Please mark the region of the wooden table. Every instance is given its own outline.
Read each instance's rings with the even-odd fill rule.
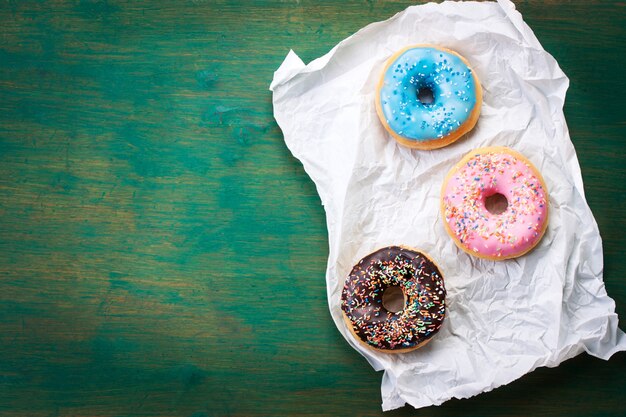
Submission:
[[[327,251],[325,219],[314,185],[286,148],[272,114],[269,82],[290,47],[308,62],[366,24],[387,18],[409,5],[409,1],[103,1],[4,1],[0,5],[0,416],[127,416],[380,415],[380,377],[338,334],[327,309],[324,276]],[[622,317],[626,316],[626,178],[624,6],[608,2],[520,1],[518,7],[547,50],[555,56],[571,81],[565,113],[582,168],[587,196],[604,238],[606,286]],[[549,416],[626,415],[626,354],[617,354],[608,363],[583,354],[555,369],[540,369],[507,386],[469,400],[455,400],[424,410],[401,409],[386,415]]]

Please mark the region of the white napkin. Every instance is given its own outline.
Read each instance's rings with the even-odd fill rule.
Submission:
[[[408,403],[417,408],[441,403],[453,397],[466,398],[508,383],[541,366],[554,366],[584,351],[603,359],[626,348],[624,333],[618,329],[614,302],[607,294],[602,280],[603,264],[601,238],[595,221],[585,199],[580,168],[569,135],[562,109],[569,81],[552,56],[547,53],[509,0],[494,2],[448,2],[410,7],[386,21],[370,24],[334,47],[330,52],[306,65],[291,50],[274,76],[272,84],[274,113],[288,147],[314,181],[326,211],[330,250],[326,274],[329,308],[336,325],[351,346],[359,351],[376,370],[385,370],[382,382],[382,408],[387,411]],[[497,262],[477,259],[459,250],[445,231],[439,209],[440,188],[447,171],[471,149],[492,145],[508,146],[527,156],[545,177],[550,197],[549,228],[539,245],[530,253],[517,259]],[[440,331],[427,346],[406,354],[388,354],[370,350],[355,341],[341,317],[340,300],[342,286],[353,265],[362,257],[386,245],[403,245],[419,248],[433,257],[442,270],[448,292],[447,317]],[[376,84],[386,59],[403,46],[426,43],[441,45],[459,52],[471,63],[482,84],[485,96],[477,128],[454,144],[438,150],[419,151],[400,146],[385,132],[376,115],[374,101]]]

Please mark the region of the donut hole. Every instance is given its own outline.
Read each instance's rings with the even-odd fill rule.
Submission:
[[[504,195],[499,193],[496,193],[485,198],[485,206],[488,212],[494,215],[498,215],[506,211],[508,205],[508,201]]]
[[[397,286],[390,286],[383,290],[382,299],[382,303],[384,308],[388,311],[392,313],[396,313],[401,312],[404,308],[406,304],[406,297],[401,287]]]
[[[417,91],[417,97],[420,103],[425,105],[429,105],[433,103],[434,101],[434,94],[433,89],[427,86],[422,86],[424,87],[420,87]]]

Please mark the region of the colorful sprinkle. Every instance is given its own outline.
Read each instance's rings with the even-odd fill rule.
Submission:
[[[442,276],[436,266],[421,253],[396,246],[381,249],[365,257],[354,267],[343,288],[341,308],[352,325],[355,334],[363,341],[374,348],[388,350],[413,348],[433,336],[440,328],[445,317],[445,297],[446,293]],[[383,294],[386,289],[393,286],[400,287],[404,293],[406,302],[404,309],[396,313],[388,311],[383,305]]]
[[[539,173],[522,155],[507,148],[485,148],[474,152],[465,158],[451,170],[443,191],[442,200],[445,219],[450,233],[456,237],[464,250],[489,258],[508,259],[525,253],[536,244],[546,226],[548,201],[546,191]],[[486,199],[495,194],[501,194],[507,199],[507,206],[504,212],[497,214],[489,212],[486,207]]]

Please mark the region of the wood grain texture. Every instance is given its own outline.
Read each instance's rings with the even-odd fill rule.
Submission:
[[[129,416],[380,415],[380,376],[340,337],[328,313],[324,280],[327,249],[324,213],[314,186],[284,145],[280,131],[273,119],[269,86],[274,71],[291,47],[307,62],[329,51],[336,43],[368,23],[388,18],[412,3],[408,1],[49,1],[1,1],[0,6],[0,416]],[[626,316],[626,179],[624,46],[626,22],[624,4],[608,2],[521,1],[516,4],[546,49],[554,55],[571,81],[565,113],[582,168],[587,196],[604,238],[606,287],[622,317]],[[621,416],[626,415],[626,354],[617,354],[608,363],[583,354],[555,369],[540,369],[507,386],[474,398],[415,411],[407,407],[385,415],[462,416]]]

